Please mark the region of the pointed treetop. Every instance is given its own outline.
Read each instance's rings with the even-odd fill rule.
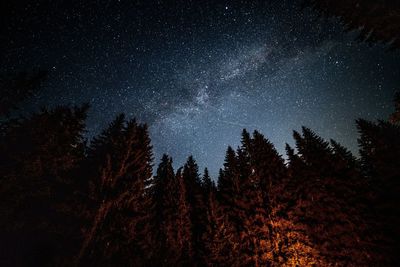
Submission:
[[[187,160],[183,168],[183,175],[185,180],[190,180],[198,184],[201,184],[200,176],[199,175],[198,166],[192,155],[190,155]]]
[[[289,160],[293,158],[295,154],[294,150],[287,142],[285,145],[286,156],[287,155]]]
[[[210,190],[211,189],[213,185],[213,180],[212,182],[210,175],[209,177],[209,172],[207,168],[206,169],[205,167],[203,176],[202,181],[203,186],[206,190]]]

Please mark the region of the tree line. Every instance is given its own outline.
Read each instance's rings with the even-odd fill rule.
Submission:
[[[356,158],[349,150],[334,140],[327,141],[305,126],[301,132],[293,131],[295,147],[286,146],[286,159],[279,155],[273,144],[258,131],[251,134],[244,129],[239,148],[227,147],[224,164],[215,183],[206,169],[201,174],[194,158],[190,156],[181,168],[174,170],[171,157],[164,154],[153,176],[153,159],[151,142],[146,125],[119,115],[97,136],[89,142],[85,139],[85,122],[88,106],[44,109],[27,117],[2,120],[0,134],[0,266],[395,266],[399,261],[399,204],[400,159],[399,94],[396,109],[390,120],[373,122],[360,119],[356,121],[359,134],[360,157]]]

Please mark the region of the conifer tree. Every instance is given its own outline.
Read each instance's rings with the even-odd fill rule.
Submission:
[[[150,183],[151,175],[151,164],[152,158],[150,141],[146,126],[137,124],[135,120],[125,121],[124,116],[120,114],[101,135],[93,140],[88,155],[88,165],[94,167],[88,172],[91,176],[91,194],[92,198],[91,219],[85,232],[85,236],[78,257],[79,262],[105,266],[118,264],[125,265],[142,265],[146,260],[149,233],[147,220],[149,215],[150,197],[145,187]]]
[[[240,176],[237,157],[235,152],[230,146],[227,148],[224,165],[224,169],[220,171],[218,179],[218,191],[217,198],[219,201],[222,212],[226,218],[227,229],[226,234],[228,245],[231,249],[228,257],[232,259],[232,266],[237,266],[239,263],[239,247],[240,243],[239,238],[239,228],[242,222],[241,218],[245,217],[243,211],[239,205],[240,197],[240,184],[239,182]]]
[[[203,245],[201,241],[202,235],[204,231],[205,219],[206,207],[205,209],[204,196],[202,190],[202,183],[198,171],[198,166],[193,157],[189,156],[183,168],[182,176],[185,183],[186,192],[187,200],[189,206],[189,210],[191,225],[192,240],[193,258],[193,264],[201,265],[201,254],[203,250]]]
[[[205,167],[204,172],[202,179],[202,184],[203,192],[205,196],[206,197],[207,197],[208,193],[215,189],[216,190],[215,184],[212,180],[210,176],[207,167],[206,169]]]
[[[311,239],[308,235],[308,231],[306,226],[299,217],[299,210],[304,209],[304,193],[301,187],[304,181],[297,175],[297,171],[304,168],[303,163],[300,158],[288,144],[286,144],[286,150],[288,161],[287,171],[281,182],[274,184],[269,191],[271,204],[269,205],[272,231],[272,235],[274,254],[274,266],[326,266],[327,264],[319,254],[318,248],[315,247]]]
[[[389,266],[394,265],[400,260],[397,252],[400,248],[398,242],[400,235],[399,225],[400,221],[399,197],[400,187],[399,176],[400,178],[400,169],[397,163],[400,155],[400,125],[382,121],[375,123],[359,119],[357,125],[360,135],[359,141],[362,166],[371,188],[371,208],[373,212],[369,222],[370,224],[375,226],[374,230],[377,235],[376,251],[375,255],[378,261]]]
[[[217,190],[215,186],[212,182],[211,185],[206,192],[205,203],[206,201],[206,213],[205,230],[202,237],[202,241],[204,245],[203,260],[206,266],[233,266],[236,262],[234,258],[232,258],[232,245],[230,241],[234,232],[217,198]],[[202,181],[207,180],[207,173],[206,170]]]
[[[152,259],[152,263],[161,266],[181,266],[188,262],[187,248],[190,244],[190,233],[186,231],[191,229],[187,209],[187,205],[185,195],[185,189],[182,180],[181,175],[175,177],[174,171],[172,165],[172,159],[165,155],[163,155],[161,162],[157,170],[157,174],[154,180],[153,192],[154,210],[154,221],[155,227],[154,231],[157,232],[155,243],[157,250],[155,255],[160,260]]]
[[[187,201],[187,195],[186,184],[182,172],[182,168],[178,168],[176,175],[176,179],[178,184],[179,200],[178,211],[178,218],[176,226],[178,230],[177,240],[179,241],[180,248],[182,252],[181,257],[183,267],[189,265],[193,257],[194,252],[193,251],[193,246],[192,241],[193,243],[192,232],[192,223],[190,219],[190,207]]]
[[[307,230],[308,236],[320,253],[311,257],[321,256],[326,265],[339,264],[354,266],[366,264],[363,260],[367,258],[367,243],[363,238],[364,229],[362,215],[356,199],[357,195],[352,184],[356,182],[362,182],[350,154],[345,151],[335,142],[332,149],[329,144],[309,129],[304,127],[301,135],[295,131],[294,136],[299,156],[296,165],[292,166],[293,174],[297,189],[297,195],[293,209],[291,221],[297,225],[303,225]]]
[[[285,167],[283,163],[283,159],[279,156],[272,144],[262,136],[259,132],[255,131],[252,138],[249,138],[247,132],[244,131],[242,138],[242,146],[238,153],[239,157],[243,154],[242,158],[247,159],[247,163],[241,163],[240,165],[249,166],[240,168],[246,170],[247,176],[242,178],[242,189],[243,199],[246,204],[246,218],[244,222],[245,233],[241,233],[242,241],[244,248],[248,247],[254,250],[240,253],[247,256],[249,261],[254,265],[264,266],[268,264],[272,264],[276,259],[276,253],[274,250],[272,237],[274,233],[272,225],[273,219],[271,216],[271,206],[273,202],[272,188],[277,184],[281,183],[285,174]]]
[[[235,196],[239,193],[239,176],[237,160],[235,152],[232,147],[229,146],[226,153],[224,165],[224,169],[220,171],[220,175],[218,181],[218,187],[221,197],[227,204],[233,201]]]

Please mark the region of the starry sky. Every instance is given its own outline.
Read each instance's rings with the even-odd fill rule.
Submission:
[[[284,143],[293,144],[292,130],[299,130],[303,125],[311,128],[325,138],[333,138],[357,153],[357,133],[354,120],[360,117],[373,120],[387,117],[393,110],[392,99],[400,81],[400,51],[389,51],[380,44],[371,45],[355,41],[356,33],[345,33],[339,20],[322,18],[313,10],[302,8],[300,0],[228,1],[153,1],[149,0],[67,1],[9,1],[1,9],[2,24],[1,35],[0,72],[4,73],[42,69],[49,70],[49,78],[41,89],[23,105],[22,112],[29,112],[43,106],[91,104],[87,125],[88,139],[100,132],[120,112],[148,124],[153,144],[156,165],[164,152],[173,156],[176,167],[183,164],[188,155],[192,154],[203,169],[206,165],[214,177],[222,165],[227,145],[238,146],[242,129],[259,130],[274,143],[279,152],[284,155]]]

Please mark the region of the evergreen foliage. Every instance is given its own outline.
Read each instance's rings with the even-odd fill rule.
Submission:
[[[355,0],[304,0],[304,4],[312,7],[320,11],[327,16],[339,17],[343,22],[348,31],[358,30],[359,34],[358,39],[369,42],[379,42],[388,44],[394,49],[400,49],[400,31],[399,24],[400,4],[398,1],[378,0],[365,0],[361,1]]]
[[[185,164],[175,172],[170,156],[164,154],[154,176],[152,172],[152,149],[146,125],[141,124],[120,115],[100,134],[87,144],[84,138],[87,106],[71,108],[60,107],[50,110],[45,109],[29,117],[7,120],[2,125],[0,136],[0,212],[1,266],[284,266],[394,266],[400,261],[398,257],[400,233],[399,185],[400,129],[397,122],[356,120],[359,133],[360,158],[355,157],[349,150],[334,140],[326,141],[310,129],[303,127],[301,132],[294,132],[295,148],[286,145],[287,161],[278,153],[273,144],[256,130],[251,134],[243,129],[241,145],[235,150],[229,146],[216,185],[206,168],[201,178],[195,159],[191,155]]]

